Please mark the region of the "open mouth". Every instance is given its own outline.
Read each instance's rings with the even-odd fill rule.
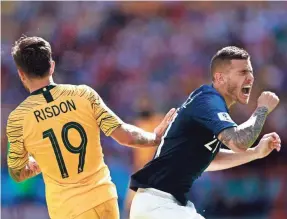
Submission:
[[[242,93],[245,95],[249,95],[251,90],[251,85],[246,85],[242,87]]]

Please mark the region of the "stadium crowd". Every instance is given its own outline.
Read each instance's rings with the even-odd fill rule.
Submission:
[[[231,114],[236,122],[240,123],[246,120],[256,107],[256,100],[262,91],[267,90],[275,92],[281,99],[279,106],[268,118],[264,128],[263,133],[276,131],[283,141],[281,153],[274,153],[264,160],[256,161],[245,166],[226,171],[203,174],[192,190],[190,196],[201,213],[208,218],[245,217],[280,219],[287,218],[287,182],[286,175],[287,137],[286,133],[287,123],[286,109],[287,103],[287,4],[283,2],[198,2],[179,3],[173,2],[30,2],[3,2],[1,12],[1,111],[1,162],[2,188],[1,197],[3,218],[19,218],[20,213],[24,219],[34,212],[32,218],[47,218],[45,206],[44,185],[40,176],[20,184],[14,183],[8,174],[6,161],[7,149],[7,139],[5,135],[5,128],[8,115],[28,94],[21,84],[10,53],[12,44],[23,34],[41,36],[50,42],[56,64],[55,78],[57,83],[87,84],[96,90],[110,108],[126,121],[133,123],[140,118],[148,120],[150,114],[163,114],[173,107],[178,107],[186,98],[192,90],[204,83],[211,83],[209,64],[212,55],[219,49],[227,45],[236,45],[244,48],[251,54],[255,80],[251,101],[248,106],[235,105],[231,110]],[[119,203],[123,218],[127,218],[127,209],[125,203],[129,180],[129,176],[133,170],[133,150],[120,146],[113,140],[103,137],[102,142],[106,161],[110,168],[119,193]],[[18,209],[31,209],[26,211]],[[141,104],[144,100],[147,104]]]

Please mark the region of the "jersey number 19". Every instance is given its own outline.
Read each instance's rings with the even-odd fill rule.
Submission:
[[[84,129],[79,123],[75,122],[69,122],[64,125],[62,129],[61,135],[64,145],[68,151],[75,154],[79,154],[78,173],[84,172],[83,171],[85,162],[85,158],[87,142],[87,137],[86,133]],[[53,148],[57,161],[62,177],[62,178],[66,178],[69,177],[68,171],[67,171],[65,163],[60,149],[59,144],[53,129],[49,129],[43,132],[43,139],[48,138],[50,139]],[[78,131],[80,135],[81,139],[81,143],[78,147],[74,147],[70,142],[68,138],[68,132],[70,129],[74,129]]]

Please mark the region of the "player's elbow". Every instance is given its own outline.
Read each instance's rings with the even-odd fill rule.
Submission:
[[[228,144],[225,145],[231,150],[236,153],[241,153],[246,151],[248,149],[244,146],[239,144],[234,144],[232,141]]]
[[[234,152],[238,153],[242,153],[246,151],[248,149],[246,148],[237,148],[233,150]]]
[[[239,153],[245,152],[245,151],[249,148],[247,147],[246,146],[239,143],[235,143],[237,142],[232,140],[228,142],[224,142],[224,143],[228,148],[234,152]]]
[[[218,139],[223,143],[230,149],[234,152],[239,153],[244,152],[249,148],[248,145],[244,145],[243,141],[240,140],[240,134],[237,129],[238,128],[233,127],[233,128],[226,129],[223,131],[218,135]]]

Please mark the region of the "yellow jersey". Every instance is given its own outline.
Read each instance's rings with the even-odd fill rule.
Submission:
[[[34,157],[42,172],[45,184],[46,198],[49,214],[52,219],[67,219],[72,218],[104,202],[113,198],[117,198],[117,194],[115,186],[111,181],[110,172],[104,161],[100,140],[100,129],[108,136],[123,123],[104,103],[98,94],[91,88],[85,85],[49,85],[34,92],[13,111],[9,116],[7,126],[7,136],[10,143],[10,147],[8,157],[8,166],[13,169],[21,169],[27,165],[29,156]]]

